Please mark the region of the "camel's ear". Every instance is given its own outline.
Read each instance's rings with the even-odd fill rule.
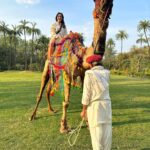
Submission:
[[[72,36],[73,36],[73,32],[71,30],[69,35]]]

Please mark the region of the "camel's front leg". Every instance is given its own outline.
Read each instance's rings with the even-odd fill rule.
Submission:
[[[63,102],[63,112],[61,120],[61,124],[60,131],[61,133],[65,133],[69,132],[69,129],[67,125],[67,109],[69,105],[70,90],[71,86],[69,82],[69,84],[67,83],[65,83],[65,90],[64,88],[65,100]]]

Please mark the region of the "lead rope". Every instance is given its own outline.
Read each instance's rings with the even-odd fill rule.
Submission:
[[[82,120],[78,126],[77,127],[77,128],[72,131],[71,132],[68,138],[68,142],[70,146],[74,146],[76,142],[80,132],[82,126],[84,122],[84,119],[82,119]],[[71,142],[71,139],[74,134],[75,136],[75,138],[73,142]]]

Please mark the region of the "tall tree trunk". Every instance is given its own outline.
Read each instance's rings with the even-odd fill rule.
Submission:
[[[147,43],[148,47],[148,54],[150,58],[150,47],[149,42],[147,36],[145,29],[144,32]]]
[[[9,61],[8,70],[12,69],[12,37],[10,35],[9,40],[9,45],[10,43],[9,48]]]
[[[113,1],[114,0],[94,0],[95,2],[95,8],[93,12],[94,22],[94,31],[93,44],[94,52],[95,54],[99,54],[103,56],[105,51],[105,45],[107,32],[106,31],[108,27],[109,23],[109,18],[112,11]]]
[[[17,42],[16,35],[14,38],[14,68],[16,65],[16,54]]]
[[[30,66],[33,62],[33,57],[34,45],[34,32],[32,35],[32,47],[30,59]]]
[[[123,45],[123,39],[121,39],[121,53],[122,55]]]
[[[12,39],[10,39],[10,69],[12,69]]]
[[[3,47],[8,51],[7,55],[6,59],[7,57],[6,62],[7,68],[9,71],[10,66],[9,68],[10,64],[10,61],[9,63],[10,59],[10,56],[9,49],[7,49],[6,36],[6,32],[4,30],[3,35],[3,39],[4,37],[3,42]]]
[[[25,70],[27,70],[27,49],[26,36],[25,30],[24,29],[24,33],[25,45],[25,57],[24,55],[25,59],[24,57],[25,61]]]
[[[4,30],[4,45],[6,48],[6,34]]]
[[[140,45],[141,43],[141,49],[142,47],[143,42],[141,38]]]
[[[137,59],[137,73],[139,73],[141,69],[141,64],[142,56],[138,56],[140,57]]]

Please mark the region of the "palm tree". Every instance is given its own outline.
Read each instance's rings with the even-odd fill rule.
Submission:
[[[20,36],[22,33],[20,29],[15,25],[12,25],[13,36],[14,50],[14,65],[16,65],[16,53],[17,49],[16,51],[17,47],[17,40],[18,42],[17,36]]]
[[[116,52],[114,51],[115,45],[115,43],[113,39],[111,38],[109,38],[106,43],[106,47],[105,50],[106,48],[105,55],[105,62],[107,62],[109,69],[110,69],[112,61],[112,59]]]
[[[6,35],[8,31],[8,23],[7,25],[4,21],[0,21],[0,29],[3,34],[4,40],[4,41],[3,45],[6,46]]]
[[[29,29],[29,33],[32,34],[32,47],[30,59],[30,66],[32,64],[33,60],[33,55],[34,47],[34,43],[35,35],[40,35],[41,33],[40,29],[36,28],[36,25],[38,24],[34,23],[31,22],[32,27]]]
[[[125,31],[121,30],[116,34],[116,39],[121,41],[121,53],[122,55],[123,45],[123,40],[128,38],[128,35]]]
[[[150,55],[150,47],[147,35],[147,31],[150,30],[150,21],[146,20],[142,21],[140,21],[138,26],[137,29],[139,32],[142,31],[143,31],[145,36],[146,40],[149,50],[149,57]]]
[[[25,43],[24,47],[25,45],[24,49],[25,59],[24,57],[25,61],[25,70],[27,70],[27,46],[26,35],[29,31],[29,27],[27,25],[29,22],[25,20],[21,20],[20,23],[19,27],[18,25],[20,31],[22,31],[24,36],[24,45]]]
[[[9,39],[9,64],[8,69],[11,69],[12,65],[12,46],[13,34],[13,30],[12,30],[8,28],[7,27],[7,32]]]
[[[115,47],[115,43],[113,39],[111,38],[109,38],[106,43],[106,48],[105,57],[111,58],[109,57],[113,56],[116,52],[114,50]]]
[[[115,43],[113,39],[111,38],[108,39],[106,44],[107,48],[112,49],[114,49],[115,45]]]
[[[139,34],[138,37],[139,37],[136,41],[136,43],[140,43],[141,45],[142,48],[142,44],[145,43],[146,43],[146,39],[143,38],[143,34]]]

